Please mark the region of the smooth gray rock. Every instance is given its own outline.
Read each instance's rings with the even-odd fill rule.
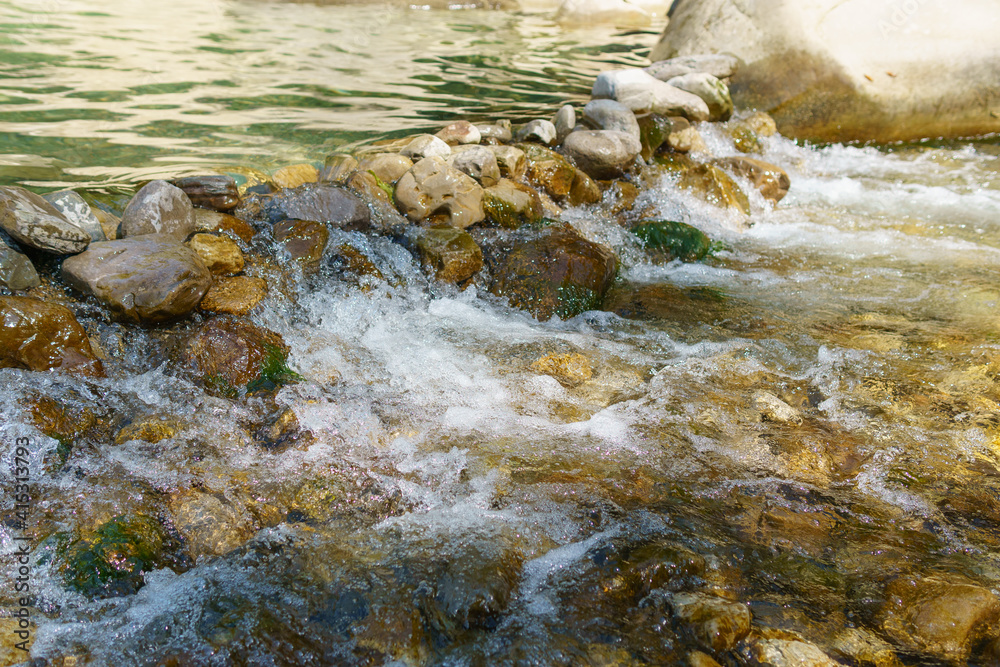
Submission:
[[[361,199],[343,187],[332,183],[312,183],[284,190],[265,201],[262,205],[262,212],[272,224],[288,219],[296,219],[322,223],[350,231],[364,231],[370,227],[370,211]]]
[[[142,187],[135,195],[126,207],[122,215],[121,228],[124,237],[137,236],[149,234],[168,234],[182,241],[196,230],[194,210],[190,200],[183,190],[163,180],[154,180]]]
[[[76,192],[72,190],[64,190],[43,195],[43,198],[51,204],[68,220],[85,231],[90,237],[91,241],[102,241],[108,240],[100,222],[87,202]]]
[[[503,143],[510,142],[513,137],[511,123],[508,119],[500,119],[496,123],[488,124],[477,124],[476,127],[480,132],[481,140],[490,140]]]
[[[20,252],[10,244],[0,234],[0,285],[12,290],[24,290],[33,288],[40,284],[39,276],[29,258]]]
[[[540,119],[536,119],[529,122],[516,133],[516,137],[517,141],[522,142],[526,141],[540,143],[549,146],[553,145],[556,141],[557,137],[557,132],[553,123],[547,120]]]
[[[672,78],[692,73],[706,73],[720,79],[725,79],[734,75],[739,67],[739,60],[733,56],[721,54],[707,54],[703,55],[683,56],[655,62],[644,70],[661,81],[668,81]]]
[[[570,133],[563,145],[563,149],[568,156],[572,158],[580,169],[593,178],[598,179],[609,179],[619,175],[633,163],[642,148],[640,142],[629,134],[623,132],[607,130],[589,130]]]
[[[396,201],[402,212],[414,222],[429,220],[432,224],[439,223],[462,229],[484,219],[483,201],[483,188],[471,177],[452,167],[442,157],[430,157],[419,161],[398,182],[395,191]]]
[[[47,201],[41,197],[20,187],[0,187],[0,227],[16,241],[26,246],[54,254],[71,254],[83,251],[90,242],[90,235],[85,231],[70,221]]]
[[[418,136],[408,143],[400,152],[400,154],[414,160],[419,160],[428,157],[438,156],[439,157],[446,157],[451,154],[451,147],[443,140],[433,135],[427,134],[423,134]]]
[[[620,131],[633,136],[636,140],[640,140],[640,128],[634,113],[626,106],[614,100],[608,99],[592,100],[584,107],[582,117],[584,123],[594,129]]]
[[[453,155],[448,161],[456,169],[474,178],[485,187],[493,186],[500,180],[501,174],[496,155],[490,148],[483,146],[471,146]]]
[[[670,79],[667,84],[698,96],[705,102],[709,109],[711,122],[727,121],[733,113],[733,104],[728,87],[716,77],[707,73],[690,73]]]
[[[573,129],[576,124],[576,113],[573,107],[567,104],[562,106],[553,117],[552,122],[556,130],[557,136],[557,143],[561,143],[565,138]]]
[[[640,68],[605,71],[598,75],[592,88],[591,96],[595,99],[614,99],[636,113],[651,112],[667,116],[681,116],[693,121],[706,121],[711,116],[708,107],[700,97],[674,87],[655,78]]]
[[[118,314],[135,321],[158,322],[182,316],[194,309],[212,284],[212,275],[197,253],[179,242],[176,236],[165,234],[146,234],[118,240],[92,243],[85,252],[64,260],[62,267],[62,278],[69,285],[81,293],[94,296]]]

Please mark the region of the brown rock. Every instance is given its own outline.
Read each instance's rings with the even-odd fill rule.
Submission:
[[[732,178],[716,166],[704,164],[698,164],[683,173],[678,181],[678,186],[689,190],[706,201],[718,207],[735,209],[749,215],[749,201],[744,193]]]
[[[319,172],[314,165],[303,163],[283,167],[272,174],[272,180],[276,187],[283,189],[290,188],[295,188],[305,184],[318,182],[319,178]]]
[[[749,608],[744,604],[701,593],[676,593],[671,600],[674,617],[683,628],[684,632],[702,647],[717,654],[721,654],[734,648],[736,644],[748,635],[751,627],[751,616]]]
[[[495,145],[489,147],[493,152],[496,158],[500,171],[502,177],[517,181],[521,180],[527,174],[527,160],[524,151],[512,146]]]
[[[537,372],[554,377],[558,381],[564,386],[569,387],[577,386],[591,379],[593,372],[590,361],[586,356],[577,353],[549,354],[532,363],[531,368]]]
[[[886,589],[886,599],[877,616],[877,621],[883,632],[894,642],[909,649],[949,662],[963,663],[967,661],[974,645],[983,640],[996,638],[1000,633],[1000,602],[990,590],[961,580],[952,580],[939,577],[901,577],[890,582]]]
[[[569,194],[576,175],[576,170],[568,160],[554,151],[537,144],[518,144],[518,148],[524,151],[527,163],[527,175],[531,182],[539,186],[550,196],[554,198],[560,198]]]
[[[577,168],[575,175],[566,203],[571,206],[577,206],[587,204],[592,204],[600,202],[602,197],[601,191],[598,185],[588,174]]]
[[[372,213],[371,223],[374,228],[383,231],[391,230],[395,226],[408,224],[408,220],[397,210],[391,194],[392,188],[386,188],[380,185],[373,173],[359,169],[348,177],[346,184],[368,205]]]
[[[416,237],[414,244],[422,264],[434,271],[436,279],[461,284],[482,269],[483,263],[482,251],[469,233],[452,228],[431,228],[414,230]]]
[[[775,203],[781,200],[787,193],[790,186],[790,180],[786,171],[778,166],[753,158],[739,156],[719,159],[713,162],[750,181],[761,193],[765,198]]]
[[[140,418],[125,426],[119,431],[115,438],[115,444],[120,445],[132,440],[142,440],[154,444],[165,439],[172,438],[186,426],[181,420],[169,415],[157,414]]]
[[[236,207],[240,200],[239,191],[235,179],[226,175],[207,175],[175,179],[169,182],[179,188],[187,195],[193,206],[205,209],[210,209],[218,211],[227,211]]]
[[[92,240],[87,232],[71,222],[47,201],[41,197],[20,187],[0,187],[0,228],[21,244],[53,254],[69,254],[82,252]]]
[[[0,234],[0,286],[13,290],[24,290],[36,287],[41,283],[36,270],[28,257],[6,242],[4,236]]]
[[[247,321],[228,317],[218,317],[208,321],[189,338],[183,357],[185,365],[191,369],[208,390],[219,395],[236,396],[248,391],[252,391],[268,382],[273,383],[282,379],[276,376],[290,373],[285,365],[289,349],[280,335]]]
[[[246,276],[219,277],[205,295],[199,305],[199,309],[204,312],[237,315],[246,315],[256,307],[267,295],[267,282],[262,278]]]
[[[483,206],[487,219],[494,224],[507,228],[514,229],[524,224],[531,224],[541,219],[543,214],[541,199],[535,190],[527,186],[508,179],[503,178],[494,186],[484,189]]]
[[[0,321],[3,325],[0,329],[0,366],[5,367],[23,368],[34,371],[63,370],[70,373],[104,377],[103,365],[95,356],[86,333],[71,311],[65,307],[26,297],[0,296]]]
[[[334,154],[327,157],[324,167],[321,171],[319,178],[320,182],[344,182],[352,173],[358,169],[359,165],[358,161],[352,156],[347,154]]]
[[[326,226],[317,222],[302,220],[285,220],[274,224],[273,233],[275,239],[293,259],[306,267],[315,268],[322,257],[329,238],[329,231]]]
[[[229,214],[205,209],[195,209],[195,232],[223,233],[246,244],[250,243],[256,232],[249,224]]]
[[[62,266],[62,278],[68,285],[85,294],[93,295],[114,311],[136,321],[158,322],[182,316],[195,308],[212,283],[211,274],[198,255],[171,236],[151,234],[119,240],[94,243],[83,253],[67,259]]]
[[[244,269],[244,257],[238,245],[232,240],[226,236],[219,236],[203,233],[197,233],[185,244],[197,253],[213,275],[225,276],[239,274]]]
[[[184,539],[192,558],[220,556],[242,545],[251,535],[249,528],[236,509],[227,501],[214,494],[195,491],[190,491],[177,498],[172,505],[175,526]]]
[[[512,306],[529,311],[540,320],[546,320],[556,315],[562,318],[572,317],[587,310],[598,308],[617,271],[617,258],[611,250],[587,240],[570,227],[556,225],[540,230],[521,230],[509,232],[484,240],[483,250],[492,278],[489,289],[492,293],[506,298]]]

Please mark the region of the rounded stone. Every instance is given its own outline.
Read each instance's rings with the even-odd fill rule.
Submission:
[[[641,150],[641,145],[636,137],[623,132],[604,130],[589,130],[570,133],[564,142],[563,149],[587,175],[597,179],[609,179],[619,175],[633,163]]]
[[[218,236],[211,234],[199,233],[192,236],[187,245],[199,255],[212,274],[222,276],[238,274],[242,271],[245,263],[243,255],[238,245],[232,240],[226,236]]]
[[[733,104],[728,87],[722,81],[708,73],[695,72],[673,78],[666,82],[675,87],[696,95],[702,99],[708,107],[710,114],[709,120],[715,122],[728,120],[733,113]]]
[[[122,216],[121,227],[124,238],[152,234],[170,235],[183,242],[195,229],[195,220],[193,208],[190,200],[184,191],[162,180],[154,180],[142,187],[135,195],[126,207]]]
[[[542,119],[536,119],[529,122],[516,133],[516,139],[520,142],[535,142],[548,146],[555,145],[557,138],[557,133],[556,128],[552,122]]]
[[[451,154],[451,148],[445,141],[433,135],[426,134],[422,134],[411,140],[400,152],[401,155],[417,160],[429,157],[446,157]]]
[[[0,367],[23,368],[34,371],[62,370],[70,373],[104,377],[104,372],[101,362],[94,353],[86,332],[69,309],[59,305],[47,303],[34,298],[14,296],[0,296],[0,321],[3,325],[0,329]]]
[[[39,196],[20,187],[0,187],[0,228],[18,242],[28,247],[54,254],[69,254],[81,252],[91,241],[90,234],[69,220],[46,200]]]
[[[449,145],[452,146],[464,144],[479,144],[481,140],[481,134],[479,129],[468,121],[461,120],[450,124],[438,132],[435,135]]]
[[[402,212],[414,222],[426,220],[432,224],[439,223],[463,229],[484,219],[482,203],[483,189],[475,180],[458,170],[451,167],[440,157],[428,157],[418,162],[399,180],[395,192],[396,201]]]

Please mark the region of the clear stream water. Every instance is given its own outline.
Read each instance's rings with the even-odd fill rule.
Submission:
[[[282,388],[273,401],[232,402],[207,395],[172,366],[168,340],[188,324],[163,331],[126,328],[83,308],[79,317],[109,355],[107,381],[0,369],[0,442],[8,463],[17,437],[32,438],[36,499],[30,524],[35,612],[33,657],[98,665],[267,665],[271,664],[582,665],[679,664],[696,643],[673,623],[663,601],[669,591],[705,591],[750,605],[756,627],[794,631],[841,660],[845,627],[878,642],[884,583],[898,575],[957,577],[990,589],[1000,586],[1000,283],[1000,148],[992,141],[890,147],[804,146],[774,136],[762,157],[787,169],[793,187],[778,207],[752,200],[751,228],[662,180],[641,196],[660,216],[692,222],[722,242],[724,248],[702,264],[653,264],[602,205],[565,212],[585,236],[616,247],[623,273],[604,310],[542,324],[483,293],[430,283],[403,249],[384,239],[341,233],[376,262],[386,280],[293,279],[272,295],[253,320],[281,333],[292,348],[290,364],[305,380]],[[548,117],[562,102],[584,100],[594,73],[613,65],[641,64],[658,30],[563,30],[542,15],[224,0],[166,3],[47,1],[0,4],[0,181],[42,191],[65,187],[126,191],[142,180],[243,166],[267,170],[324,156],[374,138],[435,128],[453,119]],[[58,545],[124,513],[179,526],[192,493],[226,519],[213,540],[232,547],[220,558],[184,556],[148,574],[138,592],[94,601],[64,585]],[[96,420],[109,437],[80,436],[62,463],[59,442],[42,434],[29,409],[41,396]],[[279,452],[254,445],[253,426],[274,407],[291,409],[311,436]],[[531,366],[550,353],[582,353],[594,370],[591,380],[568,388]],[[0,528],[4,560],[0,604],[14,609],[15,529],[8,520]],[[155,415],[175,426],[165,440],[114,438],[115,431]],[[762,420],[761,391],[798,409],[798,421]],[[702,128],[713,154],[737,154],[720,128]],[[0,469],[5,514],[13,509],[13,464]],[[938,664],[895,647],[904,664]]]

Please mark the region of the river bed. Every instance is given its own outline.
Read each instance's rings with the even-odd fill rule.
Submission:
[[[563,214],[587,238],[614,246],[623,264],[603,310],[541,323],[473,286],[463,290],[428,279],[404,249],[384,238],[334,231],[373,258],[382,279],[295,275],[252,316],[291,345],[290,367],[303,378],[266,399],[234,401],[207,394],[172,367],[168,338],[191,325],[185,321],[160,330],[121,325],[84,309],[79,318],[109,354],[105,381],[0,368],[0,435],[7,460],[18,437],[32,440],[36,498],[30,525],[35,601],[33,657],[97,665],[606,665],[681,664],[705,643],[678,622],[679,595],[708,595],[745,605],[760,636],[801,638],[846,664],[943,664],[947,655],[976,664],[996,664],[997,647],[975,642],[971,654],[934,650],[893,632],[885,610],[893,582],[906,577],[995,591],[1000,583],[1000,285],[1000,149],[990,140],[885,147],[805,146],[778,136],[764,140],[763,159],[787,169],[793,186],[778,206],[752,198],[751,225],[689,195],[666,176],[640,195],[659,218],[688,221],[713,237],[718,249],[702,263],[653,263],[601,204]],[[437,128],[452,120],[548,117],[564,102],[584,102],[595,73],[614,65],[640,65],[658,30],[561,29],[542,14],[224,1],[146,5],[59,0],[49,3],[4,3],[0,181],[42,191],[69,187],[129,193],[143,180],[242,166],[268,170],[380,139]],[[60,564],[73,537],[120,516],[153,518],[168,528],[203,516],[226,517],[208,546],[232,545],[217,557],[194,554],[169,529],[164,537],[171,560],[131,589],[93,599],[67,585]],[[304,435],[273,450],[255,445],[262,415],[292,411]],[[88,421],[70,446],[43,434],[31,410],[47,399],[65,419]],[[537,360],[552,354],[582,355],[590,372],[569,383],[538,371]],[[16,535],[9,521],[0,530],[5,560],[2,604],[15,607]],[[702,126],[714,156],[738,155],[730,137],[717,127]],[[3,470],[4,512],[12,511],[13,468]],[[115,436],[139,423],[136,438]]]

